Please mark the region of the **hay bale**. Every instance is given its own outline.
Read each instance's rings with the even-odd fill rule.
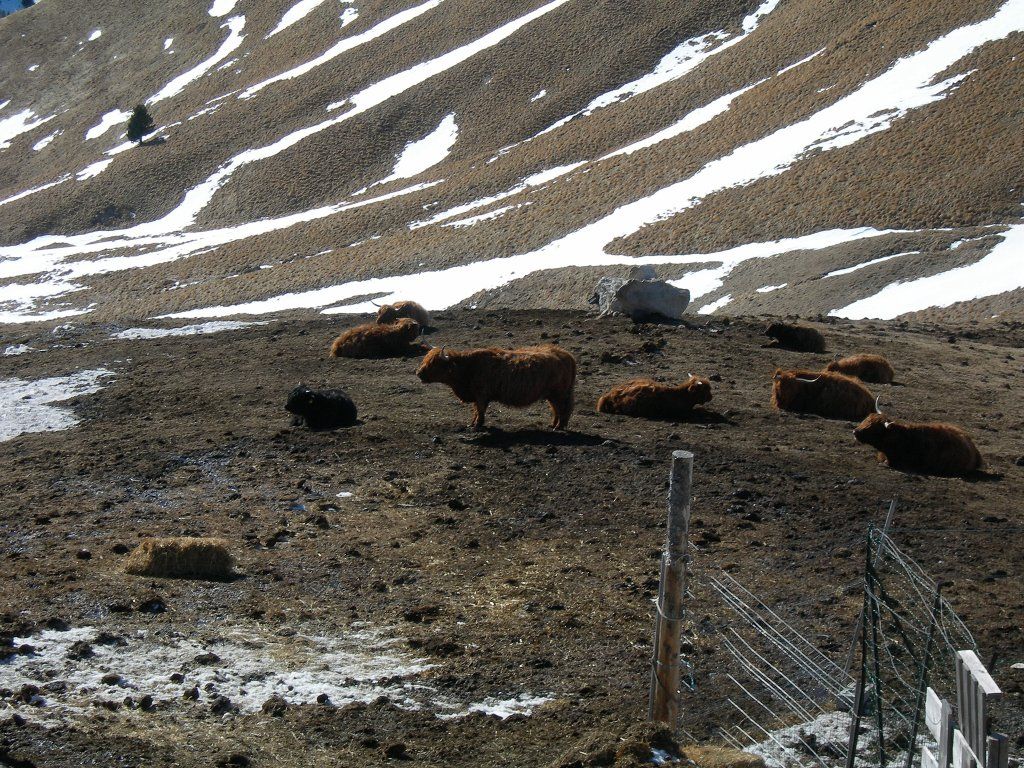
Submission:
[[[232,576],[233,559],[228,550],[228,544],[224,539],[191,537],[172,537],[168,538],[151,538],[143,540],[129,556],[125,565],[126,574],[171,578],[191,578],[215,580],[226,580]]]
[[[731,748],[708,745],[696,746],[691,745],[684,748],[685,755],[700,768],[764,768],[765,764],[761,757]]]

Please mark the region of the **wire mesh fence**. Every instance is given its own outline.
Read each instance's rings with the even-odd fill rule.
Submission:
[[[883,531],[871,530],[866,538],[863,583],[863,616],[851,658],[857,661],[851,670],[823,651],[781,611],[771,607],[729,573],[718,570],[703,573],[701,590],[720,603],[712,639],[726,654],[726,665],[716,671],[729,682],[724,697],[733,715],[729,724],[720,728],[719,735],[727,744],[760,754],[772,768],[866,768],[872,766],[910,768],[921,752],[916,746],[931,738],[922,726],[925,688],[930,686],[948,698],[955,698],[955,651],[976,648],[972,635],[941,594],[940,586]]]

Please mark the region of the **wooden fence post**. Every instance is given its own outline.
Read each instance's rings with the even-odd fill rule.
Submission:
[[[688,541],[687,537],[690,515],[693,454],[687,451],[673,451],[670,480],[666,546],[662,558],[658,601],[656,606],[655,631],[649,710],[650,719],[668,724],[674,732],[678,725],[679,708],[681,623],[683,598],[687,584],[686,566]]]

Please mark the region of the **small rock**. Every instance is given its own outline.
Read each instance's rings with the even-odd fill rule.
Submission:
[[[230,754],[219,757],[216,763],[216,768],[248,768],[251,764],[250,758],[243,754],[239,753],[230,753]]]
[[[386,759],[405,760],[410,760],[411,758],[408,753],[405,744],[400,742],[395,742],[385,746],[382,751]]]
[[[122,637],[106,631],[101,631],[96,637],[93,642],[98,645],[124,647],[128,645],[127,641]]]
[[[198,701],[200,694],[199,689],[196,685],[191,688],[183,692],[182,698],[187,700]]]
[[[219,695],[211,702],[210,709],[213,714],[220,715],[224,714],[233,710],[234,706],[228,697],[221,695]]]
[[[180,683],[184,682],[185,676],[181,673],[176,673],[171,674],[169,678],[171,682]]]
[[[139,708],[146,712],[153,711],[155,702],[152,696],[147,694],[142,697],[139,702]]]
[[[92,556],[91,552],[87,549],[82,549],[76,552],[76,558],[83,560],[89,560]]]
[[[116,685],[120,682],[121,678],[119,674],[111,672],[103,675],[100,681],[105,685],[111,686]]]
[[[321,693],[316,697],[316,701],[318,704],[325,705],[330,704],[330,700],[329,696],[325,693]]]
[[[80,660],[89,658],[95,655],[93,648],[87,641],[79,640],[72,644],[67,650],[66,657],[70,659]]]
[[[217,654],[210,652],[206,652],[195,657],[194,662],[204,665],[211,665],[219,663],[221,659]]]
[[[265,701],[261,708],[263,713],[267,714],[274,717],[283,717],[288,707],[288,702],[279,696],[275,695]]]
[[[162,613],[166,611],[166,603],[158,596],[152,596],[139,603],[136,609],[138,612],[156,614]]]
[[[49,630],[63,632],[70,630],[70,625],[65,620],[55,617],[47,619],[44,623],[44,627]]]
[[[129,551],[129,547],[122,543],[117,543],[111,547],[111,552],[120,555],[125,554]]]

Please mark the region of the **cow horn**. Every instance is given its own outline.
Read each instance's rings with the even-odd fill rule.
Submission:
[[[876,413],[880,414],[882,413],[880,409],[879,404],[880,399],[880,395],[876,397],[875,402],[875,409]]]
[[[371,299],[372,300],[369,300],[372,305],[379,308],[381,305],[376,303],[376,302]]]
[[[800,377],[796,377],[797,379],[798,380],[807,383],[814,383],[818,381],[821,377],[819,376],[813,379],[809,379]]]
[[[833,361],[837,361],[841,359],[841,353],[837,352],[836,352],[833,357]]]
[[[449,357],[445,350],[446,350],[446,345],[442,345],[440,349],[440,356],[445,359],[449,359]]]

